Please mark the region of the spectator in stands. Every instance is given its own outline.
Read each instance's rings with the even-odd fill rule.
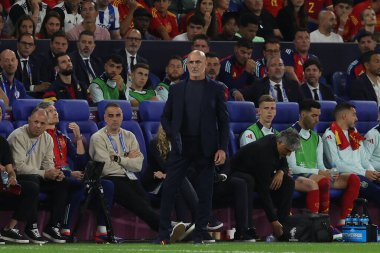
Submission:
[[[375,31],[375,28],[377,24],[376,15],[375,11],[371,8],[366,8],[361,14],[360,19],[362,26],[362,27],[358,32],[353,39],[353,41],[357,41],[359,36],[364,33],[368,33],[366,32],[373,34],[376,42],[380,41],[380,33],[377,31]]]
[[[334,93],[330,87],[326,85],[319,83],[319,81],[322,75],[322,66],[318,59],[312,58],[305,61],[303,65],[304,69],[305,83],[301,85],[301,90],[303,94],[304,98],[311,99],[318,101],[322,101],[328,100],[335,101]]]
[[[122,69],[122,58],[118,55],[112,55],[108,56],[104,65],[104,73],[92,80],[92,82],[89,88],[93,103],[97,103],[103,100],[128,100],[129,96],[127,87],[121,75]]]
[[[11,34],[12,34],[12,37],[17,39],[20,35],[24,33],[28,33],[34,35],[36,34],[36,26],[33,20],[30,16],[26,15],[22,15],[18,20],[14,29]]]
[[[369,51],[375,50],[376,46],[376,41],[373,35],[373,34],[367,32],[358,36],[357,40],[357,44],[361,55]],[[350,83],[360,76],[360,75],[364,73],[365,71],[364,67],[360,59],[360,57],[359,57],[352,62],[351,62],[347,70],[348,80],[349,84]]]
[[[217,80],[218,76],[219,75],[221,66],[219,57],[215,54],[211,52],[207,53],[206,54],[206,75],[212,80]]]
[[[266,64],[270,57],[279,56],[281,55],[280,44],[279,40],[275,37],[268,37],[270,38],[266,38],[262,49],[263,58],[260,59],[256,61],[256,66],[255,73],[258,78],[265,78],[267,75],[267,68]]]
[[[231,167],[233,171],[238,171],[250,174],[257,184],[257,190],[262,200],[263,207],[267,217],[272,226],[274,235],[279,238],[283,233],[283,227],[281,223],[288,217],[291,207],[294,188],[294,182],[288,174],[288,165],[285,157],[289,155],[300,147],[300,138],[297,132],[293,129],[289,128],[276,135],[271,134],[263,137],[259,140],[248,144],[241,148],[231,159]],[[275,211],[274,205],[277,205],[277,215]]]
[[[304,75],[303,64],[307,59],[312,58],[318,58],[309,52],[310,46],[310,35],[306,29],[300,29],[295,32],[294,42],[293,40],[294,46],[294,50],[290,49],[285,50],[282,56],[284,63],[286,67],[286,73],[288,78],[296,81],[301,85],[304,81]]]
[[[6,26],[8,30],[8,34],[11,34],[11,32],[14,28],[19,18],[25,14],[31,17],[36,26],[35,33],[39,33],[41,28],[42,22],[46,14],[50,9],[47,5],[40,0],[19,0],[14,3],[9,12],[9,18],[7,19]]]
[[[297,30],[302,29],[306,29],[307,25],[307,15],[305,9],[304,0],[291,0],[287,1],[287,5],[279,11],[276,20],[284,41],[291,41],[295,40],[295,36],[297,32]]]
[[[38,33],[36,37],[40,39],[50,39],[53,35],[55,33],[60,30],[63,30],[63,23],[61,19],[61,16],[55,11],[51,11],[46,14],[44,21],[43,19],[41,28],[40,33]]]
[[[212,194],[214,179],[214,167],[225,163],[229,129],[228,124],[228,114],[222,87],[210,79],[206,79],[205,69],[206,61],[205,53],[195,49],[188,55],[189,79],[174,85],[169,94],[161,121],[162,125],[170,140],[172,147],[172,151],[169,155],[166,178],[164,182],[161,200],[160,219],[159,243],[167,244],[169,239],[170,225],[170,216],[174,203],[173,199],[188,171],[189,165],[195,164],[197,176],[197,194],[199,198],[195,230],[193,237],[194,243],[199,244],[209,237],[206,228],[211,214]],[[207,92],[207,102],[203,103],[202,98]]]
[[[131,69],[135,64],[140,63],[148,63],[148,61],[144,58],[138,54],[138,52],[141,46],[141,34],[138,30],[134,29],[132,29],[127,32],[125,39],[125,48],[122,49],[117,53],[122,57],[123,61],[123,70],[121,75],[125,81],[126,79],[128,84],[131,82],[130,77]]]
[[[67,36],[69,40],[78,40],[79,38],[80,33],[85,30],[94,33],[95,37],[95,40],[109,40],[111,39],[109,31],[106,28],[96,25],[96,21],[98,16],[98,12],[97,5],[91,0],[83,0],[81,3],[81,15],[83,19],[83,21],[67,32]]]
[[[364,145],[366,149],[366,151],[368,155],[369,161],[377,172],[380,172],[380,150],[379,146],[380,142],[380,137],[379,124],[377,124],[377,125],[368,131],[365,136]]]
[[[286,1],[282,0],[279,0],[275,1],[264,1],[263,5],[265,6],[263,8],[269,12],[272,16],[276,18],[278,14],[278,13],[285,5]]]
[[[159,83],[155,90],[157,95],[157,98],[161,101],[167,101],[170,86],[179,82],[183,74],[182,59],[180,56],[176,55],[170,57],[167,64],[165,69],[166,73],[166,75],[164,79],[161,83]]]
[[[15,78],[19,80],[24,84],[25,90],[35,93],[38,92],[44,92],[51,84],[47,82],[41,82],[45,77],[46,73],[44,73],[40,59],[34,53],[36,46],[36,40],[34,36],[30,34],[21,34],[17,41],[17,47],[16,56],[19,61],[16,73],[15,74]]]
[[[154,0],[154,6],[151,11],[153,17],[151,21],[149,31],[154,35],[164,40],[171,40],[178,35],[178,25],[176,16],[172,12],[168,11],[168,9],[171,3],[171,0]]]
[[[257,36],[256,37],[257,30],[258,32],[259,23],[258,19],[254,14],[247,12],[239,16],[238,31],[235,35],[236,40],[243,38],[247,39],[253,42],[264,42],[264,38]]]
[[[234,54],[224,59],[221,63],[221,71],[218,79],[229,87],[230,97],[237,101],[243,101],[244,99],[242,92],[242,90],[253,83],[256,77],[255,72],[256,65],[254,60],[252,59],[253,45],[252,41],[243,38],[238,40],[238,41],[234,48]]]
[[[131,72],[131,85],[129,88],[129,96],[128,100],[129,100],[132,106],[137,107],[142,101],[149,100],[154,101],[158,100],[156,92],[153,90],[148,88],[148,89],[144,88],[147,83],[149,74],[149,65],[148,65],[144,63],[137,63],[132,67]]]
[[[15,74],[17,69],[18,61],[14,52],[8,49],[6,49],[1,52],[0,57],[0,66],[2,70],[0,76],[0,80],[2,85],[0,89],[0,97],[4,102],[5,106],[12,106],[12,103],[17,99],[23,99],[27,98],[26,91],[24,85],[20,81],[15,78]]]
[[[144,8],[137,8],[133,13],[133,20],[134,28],[138,30],[141,34],[142,38],[142,40],[158,40],[158,38],[150,33],[149,33],[148,29],[153,15]]]
[[[96,24],[99,26],[106,28],[110,33],[111,38],[112,40],[116,40],[121,39],[120,33],[119,12],[117,7],[116,7],[107,0],[96,0],[96,4],[98,8],[98,15],[96,20]]]
[[[268,76],[247,89],[243,93],[245,100],[252,101],[257,105],[259,100],[262,95],[267,94],[272,95],[273,98],[275,98],[276,102],[295,102],[299,103],[303,100],[303,96],[299,85],[295,81],[284,78],[285,71],[285,67],[282,59],[278,56],[273,56],[275,57],[270,58],[267,64],[268,72]]]
[[[55,69],[58,75],[56,80],[52,84],[45,92],[43,96],[44,100],[49,101],[56,101],[60,99],[88,99],[87,87],[83,87],[76,79],[73,75],[73,66],[70,58],[67,53],[60,53],[55,56],[54,63]]]
[[[66,53],[68,49],[68,41],[65,32],[61,30],[60,30],[55,33],[52,36],[50,40],[50,49],[46,54],[42,55],[43,59],[45,76],[44,74],[41,78],[42,83],[43,82],[47,82],[52,83],[56,78],[57,74],[53,65],[55,55],[59,54],[60,53]]]
[[[54,8],[55,12],[56,11],[60,14],[61,18],[64,22],[64,32],[68,32],[75,27],[75,26],[80,25],[83,20],[82,16],[81,15],[81,11],[80,0],[64,0],[56,5]]]
[[[221,21],[222,23],[222,31],[212,39],[218,41],[234,41],[235,39],[235,35],[238,30],[238,25],[237,27],[238,19],[238,13],[236,12],[228,12],[224,13]]]
[[[132,212],[147,223],[153,230],[158,231],[159,227],[159,216],[152,208],[142,186],[135,173],[140,172],[142,168],[144,158],[139,148],[139,144],[135,136],[132,132],[125,130],[120,127],[123,120],[123,113],[118,104],[113,103],[109,103],[105,108],[104,118],[107,125],[91,136],[89,154],[93,160],[97,161],[106,162],[102,172],[102,178],[110,180],[114,183],[115,191],[114,200],[118,203]],[[177,237],[184,233],[185,227],[182,222],[175,226],[173,235]]]
[[[307,192],[306,199],[306,207],[312,213],[324,213],[328,214],[330,203],[330,195],[329,191],[330,187],[337,189],[345,189],[342,199],[339,220],[337,226],[340,227],[345,224],[345,219],[350,213],[353,207],[354,200],[358,197],[360,188],[360,180],[357,175],[349,173],[345,173],[334,175],[326,169],[323,160],[323,146],[322,139],[313,129],[318,123],[321,112],[319,103],[312,100],[305,100],[299,104],[300,113],[299,121],[295,123],[292,127],[297,131],[300,136],[301,144],[301,148],[292,153],[287,159],[289,167],[292,171],[295,182],[295,189],[302,192]]]
[[[241,11],[244,12],[249,12],[251,13],[257,18],[258,22],[258,26],[257,35],[266,39],[268,37],[282,37],[282,35],[278,27],[275,19],[267,10],[263,9],[263,0],[244,0]]]
[[[307,13],[308,19],[308,25],[307,25],[309,32],[312,32],[317,29],[318,25],[318,15],[322,10],[326,10],[333,11],[333,1],[331,0],[305,0],[305,8]]]
[[[352,82],[350,92],[350,100],[361,100],[374,101],[378,104],[380,104],[380,53],[375,51],[368,51],[362,55],[362,62],[364,66],[365,73],[361,74],[357,79]]]
[[[375,30],[376,31],[380,32],[380,1],[378,0],[366,0],[364,1],[358,2],[360,3],[354,2],[356,3],[352,11],[352,15],[355,17],[358,22],[355,24],[357,25],[356,29],[356,33],[361,26],[360,21],[360,17],[364,10],[368,8],[372,8],[375,11],[376,15],[376,21],[377,19]]]
[[[14,211],[9,223],[0,232],[0,242],[8,241],[15,243],[28,243],[29,241],[22,235],[16,227],[19,221],[24,222],[28,222],[29,212],[31,206],[37,206],[38,198],[38,186],[29,181],[17,180],[15,171],[13,167],[13,161],[11,149],[7,141],[4,137],[0,136],[0,147],[1,151],[0,156],[0,170],[3,176],[4,172],[8,173],[6,185],[2,185],[1,187],[7,189],[6,191],[0,191],[0,201],[2,206],[11,207]],[[21,195],[14,194],[10,194],[12,187],[17,187],[17,185],[22,188]]]
[[[193,14],[189,19],[187,27],[187,31],[174,37],[173,40],[174,41],[193,41],[194,36],[200,34],[204,34],[205,21],[203,17],[199,14]]]
[[[241,134],[239,142],[240,142],[240,147],[242,147],[249,143],[250,143],[262,138],[264,136],[271,134],[278,134],[278,131],[272,127],[272,122],[276,114],[276,102],[274,98],[270,95],[262,95],[259,99],[257,104],[258,108],[258,119],[255,123],[251,125]]]
[[[120,33],[123,38],[125,38],[126,33],[133,27],[132,19],[133,19],[134,12],[138,9],[142,8],[148,10],[150,9],[144,0],[121,0],[119,1],[114,1],[113,4],[117,7],[119,11],[120,21]]]
[[[193,15],[201,15],[205,22],[204,31],[203,33],[207,35],[210,38],[214,38],[218,33],[218,29],[217,25],[218,25],[216,16],[215,11],[214,1],[212,0],[198,0],[200,1],[196,1],[196,3],[195,10],[188,13],[181,18],[179,31],[183,33],[187,31],[190,19]]]
[[[357,27],[359,23],[359,16],[358,18],[351,14],[353,9],[354,1],[352,0],[335,0],[334,2],[333,0],[334,7],[334,11],[336,15],[337,19],[337,22],[335,30],[338,34],[342,36],[342,37],[345,42],[350,41],[351,41],[353,37],[357,32]]]
[[[221,32],[222,22],[222,18],[224,14],[228,12],[229,8],[230,0],[215,0],[215,11],[217,23],[218,31],[219,34]]]
[[[323,144],[325,160],[329,168],[336,167],[340,173],[353,173],[359,176],[361,183],[359,196],[375,203],[380,207],[380,198],[378,198],[380,192],[380,188],[379,184],[380,180],[380,172],[375,171],[368,158],[369,158],[363,143],[364,137],[359,134],[355,127],[357,119],[355,106],[347,103],[341,103],[336,106],[334,112],[336,121],[332,123],[330,127],[326,131],[323,136]]]
[[[102,69],[103,65],[102,61],[93,53],[96,45],[95,42],[95,37],[93,33],[86,31],[82,31],[79,36],[77,43],[77,50],[69,54],[71,58],[74,69],[75,76],[80,84],[84,87],[88,87],[94,79],[102,73]]]
[[[47,115],[44,109],[35,108],[28,119],[28,124],[14,130],[10,135],[8,139],[13,155],[15,168],[18,180],[23,181],[27,181],[36,185],[40,191],[46,193],[49,197],[50,201],[51,213],[50,220],[43,233],[43,236],[56,243],[65,243],[66,241],[61,235],[59,230],[64,218],[65,208],[68,191],[68,184],[62,171],[55,168],[54,165],[53,140],[49,134],[45,131],[47,126]],[[39,233],[37,225],[37,217],[38,201],[35,204],[28,207],[28,212],[30,216],[25,228],[25,233],[31,242],[38,243],[43,243],[44,241]]]
[[[318,17],[319,23],[318,29],[310,33],[310,41],[313,43],[317,42],[319,43],[323,42],[324,43],[339,43],[343,42],[343,41],[342,37],[338,34],[334,33],[333,31],[336,25],[336,17],[334,13],[331,11],[323,10],[319,13]]]
[[[6,15],[5,15],[2,13],[0,13],[0,39],[6,39],[11,38],[3,32],[5,24],[6,19]]]

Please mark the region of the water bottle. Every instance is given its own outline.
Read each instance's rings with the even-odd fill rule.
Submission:
[[[365,226],[369,224],[369,217],[365,214],[363,214],[361,218],[361,224]]]
[[[6,187],[8,183],[8,173],[6,171],[2,171],[1,173],[1,177],[2,181],[4,187]]]
[[[277,239],[271,234],[266,237],[266,242],[269,243],[273,242]]]
[[[349,214],[346,218],[345,221],[345,225],[348,226],[352,226],[353,217]]]
[[[355,226],[359,226],[360,224],[359,225],[360,221],[359,222],[360,218],[358,214],[357,214],[353,217],[352,221],[352,225]]]

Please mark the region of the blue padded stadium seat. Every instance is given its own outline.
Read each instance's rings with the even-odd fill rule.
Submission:
[[[7,138],[9,135],[14,129],[14,128],[11,122],[7,120],[5,120],[6,108],[4,103],[3,100],[0,100],[0,106],[2,110],[2,116],[0,120],[0,135],[5,138]]]
[[[319,101],[321,105],[321,110],[320,121],[315,128],[315,130],[318,134],[322,135],[325,131],[335,119],[334,114],[334,110],[336,106],[337,103],[334,101]]]
[[[149,143],[154,137],[157,133],[160,123],[165,104],[165,102],[161,101],[144,101],[140,103],[139,108],[139,112],[140,126],[143,132],[145,140],[146,147],[149,147]]]
[[[144,137],[141,129],[139,125],[136,121],[132,119],[132,110],[131,106],[129,102],[124,100],[104,100],[99,102],[97,107],[98,109],[98,114],[99,122],[98,124],[99,128],[103,128],[106,125],[104,121],[104,116],[105,108],[108,103],[117,103],[121,108],[123,112],[123,121],[121,126],[122,128],[132,132],[135,136],[140,146],[140,150],[144,157],[143,167],[140,173],[137,173],[137,177],[141,178],[147,166],[147,152]]]
[[[32,111],[38,104],[42,102],[42,100],[40,99],[18,99],[13,102],[12,106],[12,110],[14,123],[14,127],[17,128],[22,126],[28,123],[28,118],[30,115]]]
[[[358,121],[356,124],[357,131],[364,135],[365,134],[378,123],[378,106],[376,102],[372,101],[365,101],[351,100],[350,103],[356,107]]]
[[[229,151],[230,155],[235,154],[239,148],[239,139],[241,134],[252,124],[256,122],[256,111],[255,106],[253,102],[229,101],[227,103],[227,107],[229,115],[230,123],[229,122],[230,130],[230,134]]]
[[[63,99],[58,101],[54,104],[59,114],[60,121],[58,127],[61,131],[72,139],[73,139],[73,135],[72,130],[68,128],[69,123],[73,122],[77,123],[80,128],[81,134],[83,135],[86,146],[88,146],[90,141],[91,136],[98,130],[96,123],[90,119],[90,112],[87,100],[81,100]]]
[[[272,127],[277,130],[281,131],[289,127],[297,121],[298,121],[299,117],[299,108],[298,103],[294,102],[279,102],[277,103],[276,104],[276,115],[274,119],[273,118]]]
[[[349,89],[347,80],[348,78],[346,73],[338,71],[339,72],[334,72],[332,76],[332,84],[334,93],[338,101],[339,100],[348,100],[348,91]]]

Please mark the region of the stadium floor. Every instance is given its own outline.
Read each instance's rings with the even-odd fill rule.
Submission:
[[[10,244],[0,246],[0,253],[8,252],[19,253],[48,253],[57,252],[61,253],[68,252],[76,252],[74,253],[89,252],[93,253],[104,252],[108,253],[115,252],[141,252],[148,253],[152,252],[171,253],[189,253],[193,252],[206,253],[220,253],[224,252],[228,253],[264,253],[275,252],[290,253],[295,252],[330,253],[376,253],[380,253],[380,243],[266,243],[262,242],[254,243],[221,243],[202,245],[195,245],[183,243],[170,245],[157,245],[142,243],[108,244],[80,243],[59,245],[58,244],[34,245],[30,244],[26,245],[20,245]]]

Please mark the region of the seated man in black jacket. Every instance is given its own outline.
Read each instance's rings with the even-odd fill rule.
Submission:
[[[297,150],[300,146],[300,138],[297,132],[293,129],[288,128],[277,135],[268,135],[256,141],[243,146],[231,159],[231,170],[238,171],[250,174],[253,178],[257,185],[257,190],[262,200],[264,210],[273,228],[274,235],[278,237],[283,234],[283,230],[281,222],[289,215],[292,202],[292,196],[294,188],[294,182],[288,174],[288,165],[285,157],[291,154],[292,151]],[[277,209],[277,215],[274,210],[274,203],[276,203]]]

